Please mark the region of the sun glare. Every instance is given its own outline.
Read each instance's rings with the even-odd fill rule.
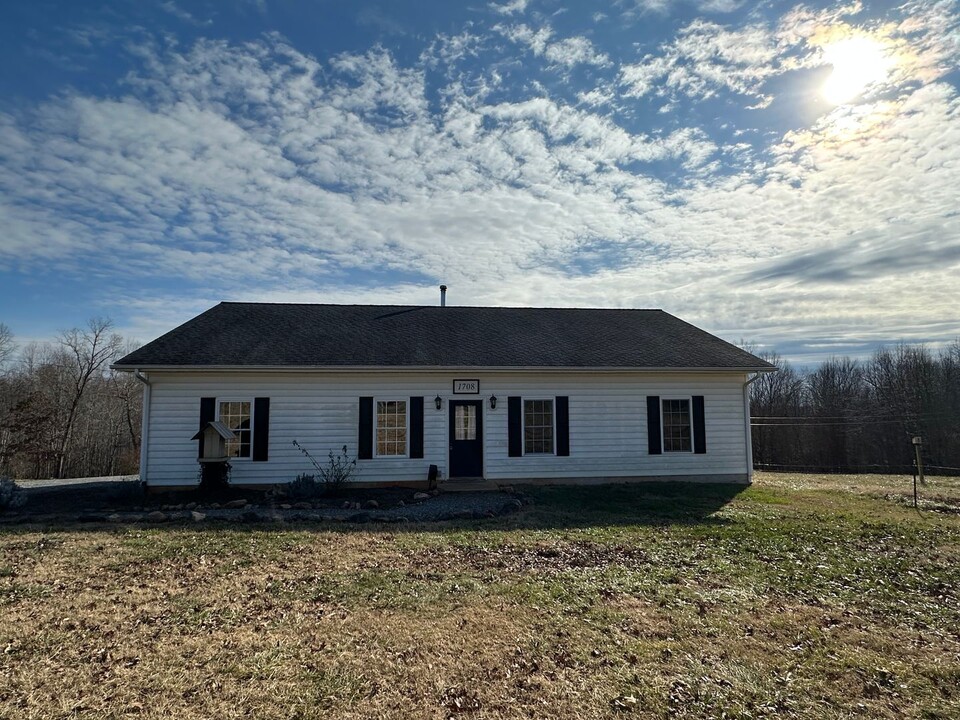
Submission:
[[[867,37],[857,36],[838,41],[824,47],[824,61],[833,67],[831,75],[824,84],[821,91],[826,100],[835,105],[843,105],[853,101],[872,85],[885,80],[893,60],[887,55],[882,44]]]

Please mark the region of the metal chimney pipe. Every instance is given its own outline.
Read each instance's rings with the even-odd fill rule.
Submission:
[[[440,285],[440,306],[445,308],[446,302],[446,297],[447,285]]]

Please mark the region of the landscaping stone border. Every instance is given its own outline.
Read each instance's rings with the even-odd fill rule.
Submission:
[[[303,501],[292,503],[236,499],[221,503],[193,502],[153,506],[135,506],[129,509],[108,508],[67,513],[27,513],[19,511],[0,515],[0,526],[28,524],[146,524],[223,522],[234,523],[277,523],[300,522],[367,523],[391,524],[493,518],[517,512],[530,502],[523,494],[510,490],[502,492],[465,492],[430,494],[419,492],[395,506],[381,509],[377,501],[370,499],[363,503],[345,500],[340,507],[330,507],[330,500],[313,502]]]

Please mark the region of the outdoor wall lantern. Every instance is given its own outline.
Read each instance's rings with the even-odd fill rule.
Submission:
[[[497,397],[493,394],[490,398],[490,406],[491,410],[492,410],[496,409],[497,401]]]
[[[441,410],[442,408],[442,399],[438,394],[435,398],[434,402],[437,410]]]

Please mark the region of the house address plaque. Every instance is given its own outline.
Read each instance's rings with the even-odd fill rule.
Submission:
[[[479,379],[455,379],[453,382],[453,394],[479,394]]]

